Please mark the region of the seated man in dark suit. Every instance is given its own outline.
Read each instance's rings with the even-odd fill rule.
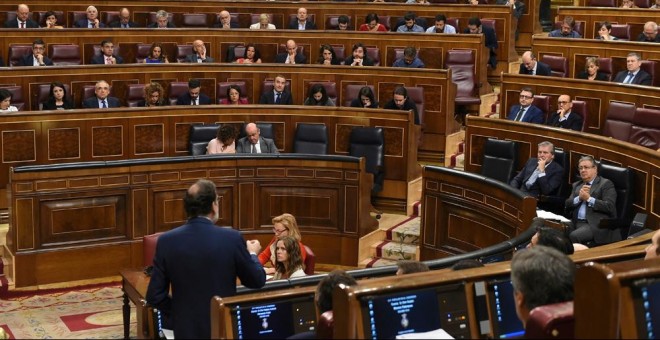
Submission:
[[[613,82],[628,84],[646,85],[651,86],[652,84],[652,79],[650,74],[641,69],[641,56],[634,52],[632,52],[627,55],[626,63],[627,71],[622,71],[617,74],[614,79]]]
[[[586,244],[593,241],[598,245],[621,241],[621,232],[617,229],[600,228],[599,225],[602,218],[616,218],[617,213],[616,208],[617,193],[613,183],[608,179],[598,176],[597,164],[591,156],[582,156],[578,163],[578,167],[581,179],[573,184],[571,196],[565,202],[566,215],[572,220],[572,224],[569,228],[569,237],[573,243]]]
[[[75,22],[74,27],[79,28],[104,28],[105,24],[101,22],[98,18],[98,9],[94,6],[88,6],[87,11],[86,9],[87,14],[87,18],[79,20]]]
[[[520,190],[538,198],[541,195],[550,195],[555,194],[560,187],[564,171],[563,167],[556,162],[553,162],[554,158],[554,145],[547,140],[538,144],[537,158],[530,158],[526,163],[522,170],[510,181],[510,186]]]
[[[224,10],[219,13],[219,18],[220,22],[216,24],[213,25],[214,28],[231,29],[235,28],[239,28],[239,24],[231,21],[231,15],[228,11]]]
[[[123,58],[119,56],[113,55],[114,49],[114,45],[112,41],[108,40],[103,40],[101,43],[101,54],[94,56],[91,61],[91,64],[104,64],[108,65],[117,64],[123,64]]]
[[[308,20],[307,9],[302,7],[298,9],[297,14],[296,20],[291,21],[288,28],[290,29],[303,30],[313,30],[318,29],[314,22]]]
[[[193,47],[194,53],[185,57],[185,62],[192,63],[213,63],[215,59],[207,55],[207,51],[205,45],[205,43],[201,40],[195,40],[193,43]]]
[[[197,79],[190,79],[188,83],[188,92],[178,97],[176,105],[211,105],[211,99],[206,95],[201,92],[201,82]]]
[[[273,90],[262,94],[259,101],[260,104],[293,105],[292,95],[286,88],[286,80],[283,75],[278,75],[275,77]]]
[[[286,43],[287,52],[277,54],[275,60],[276,63],[295,64],[306,64],[306,55],[298,53],[297,48],[297,43],[293,40],[288,40]]]
[[[522,56],[522,62],[520,66],[519,73],[520,74],[551,76],[551,70],[550,66],[542,62],[537,61],[536,57],[532,51],[525,51]]]
[[[640,33],[637,38],[637,41],[642,42],[660,42],[660,36],[658,33],[658,27],[657,23],[653,21],[649,21],[644,24],[643,32]]]
[[[548,119],[547,125],[555,127],[564,128],[573,130],[578,131],[582,130],[583,121],[582,117],[578,114],[571,111],[572,107],[572,101],[570,95],[561,95],[558,99],[558,110]]]
[[[494,30],[489,27],[483,26],[480,19],[476,17],[471,17],[468,21],[468,27],[464,31],[464,33],[469,34],[483,34],[485,39],[485,45],[489,50],[489,59],[488,63],[494,70],[497,66],[497,58],[496,50],[498,47],[498,43],[496,35]]]
[[[169,15],[166,11],[162,10],[160,10],[156,12],[156,22],[152,23],[147,26],[147,28],[176,28],[176,27],[173,23],[169,22]]]
[[[87,99],[83,102],[83,108],[115,108],[121,106],[119,99],[113,97],[109,97],[110,91],[109,85],[106,81],[102,80],[95,83],[95,96],[91,97]]]
[[[507,119],[517,121],[532,123],[543,124],[545,120],[545,115],[542,110],[531,104],[533,103],[534,95],[530,87],[523,87],[520,92],[519,99],[520,105],[513,105],[510,110]]]
[[[33,42],[32,47],[32,54],[25,55],[20,61],[19,66],[52,66],[53,62],[49,58],[44,55],[45,49],[45,43],[40,39],[38,39]]]
[[[130,11],[126,8],[122,8],[119,12],[119,20],[116,20],[110,23],[109,26],[111,28],[134,28],[139,26],[134,22],[130,20]]]
[[[248,123],[245,129],[247,136],[240,139],[236,142],[236,153],[265,153],[280,154],[273,140],[271,139],[261,137],[259,128],[257,127],[255,123]]]
[[[418,113],[416,104],[408,97],[406,87],[400,86],[394,89],[393,98],[385,104],[383,108],[388,109],[409,111],[412,110],[414,114],[414,124],[419,125],[420,123],[419,113]]]
[[[4,28],[40,28],[39,24],[30,18],[29,17],[29,7],[24,4],[20,4],[17,8],[16,14],[16,18],[11,20],[7,20],[4,24]]]

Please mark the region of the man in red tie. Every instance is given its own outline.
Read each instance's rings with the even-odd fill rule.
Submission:
[[[101,54],[94,56],[91,61],[91,64],[123,64],[123,58],[119,56],[113,55],[114,49],[114,45],[112,41],[108,40],[101,41]]]
[[[19,4],[16,13],[16,18],[11,20],[7,20],[4,24],[4,28],[16,28],[20,29],[31,28],[39,28],[38,23],[33,20],[29,17],[30,14],[28,5],[23,4]]]

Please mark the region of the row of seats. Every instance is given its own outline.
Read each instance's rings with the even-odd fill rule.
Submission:
[[[551,76],[558,77],[566,77],[569,75],[570,71],[569,65],[567,57],[548,54],[543,54],[540,61],[549,65],[552,71]],[[599,62],[599,72],[606,74],[610,82],[612,80],[618,71],[622,71],[625,69],[618,70],[614,70],[612,58],[598,58]],[[656,61],[648,60],[641,60],[641,69],[645,71],[651,75],[653,86],[660,86],[660,79],[656,75]]]
[[[634,103],[617,102],[613,101],[610,104],[603,130],[603,135],[622,141],[656,150],[660,148],[660,109],[644,108],[636,107]]]
[[[374,184],[371,192],[376,193],[382,191],[385,172],[384,164],[384,157],[385,153],[384,144],[385,143],[383,129],[372,127],[354,127],[351,131],[349,139],[349,155],[356,157],[366,157],[366,171],[374,175]],[[326,124],[299,123],[296,128],[293,144],[293,153],[327,155],[329,140]],[[192,125],[190,129],[189,149],[190,155],[201,155],[206,154],[206,148],[210,140],[216,137],[217,131],[223,124],[211,124],[207,125]],[[275,133],[272,123],[256,123],[262,137],[275,140]],[[239,131],[239,139],[247,136],[244,129],[245,123],[232,125]]]
[[[633,37],[631,32],[632,28],[630,24],[625,24],[611,23],[612,28],[610,34],[620,40],[628,41],[629,40],[634,40],[635,37]],[[575,21],[575,26],[574,24],[573,30],[580,34],[582,37],[586,38],[584,35],[584,21]],[[554,29],[560,29],[563,23],[562,21],[557,21],[559,22],[555,22]],[[598,26],[594,31],[596,36],[590,38],[598,39],[599,37],[597,33],[599,28]]]
[[[587,0],[587,6],[592,7],[618,7],[618,0]],[[635,5],[640,8],[649,8],[656,3],[654,0],[634,0]]]

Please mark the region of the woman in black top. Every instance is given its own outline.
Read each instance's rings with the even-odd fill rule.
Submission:
[[[319,57],[317,61],[318,64],[327,65],[340,65],[340,61],[336,55],[335,51],[331,45],[324,44],[320,46],[320,48]]]
[[[74,105],[72,101],[68,97],[64,85],[60,82],[54,82],[50,84],[49,98],[42,104],[42,110],[57,110],[74,109]]]
[[[358,98],[352,100],[350,106],[353,107],[374,108],[378,108],[378,103],[375,99],[374,94],[370,87],[364,85],[359,91]]]
[[[595,80],[604,81],[609,81],[608,77],[605,73],[598,72],[599,68],[599,62],[597,58],[593,57],[587,57],[585,64],[585,70],[579,73],[576,78],[579,79]]]

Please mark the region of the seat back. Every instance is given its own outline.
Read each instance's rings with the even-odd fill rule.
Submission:
[[[188,91],[188,83],[186,82],[171,82],[169,85],[168,97],[170,102],[170,105],[176,105],[179,96],[183,95],[184,94]]]
[[[408,98],[414,102],[416,106],[420,122],[420,126],[424,121],[424,87],[407,87],[406,89],[408,94]]]
[[[334,324],[333,311],[331,310],[323,313],[319,316],[319,318],[316,333],[316,339],[334,339]]]
[[[611,35],[619,39],[620,40],[630,40],[631,38],[631,29],[630,25],[626,24],[612,24]]]
[[[640,68],[646,72],[651,76],[651,85],[654,86],[660,86],[660,82],[658,78],[655,71],[656,69],[656,61],[648,60],[643,60],[642,59]]]
[[[496,38],[498,36],[496,27],[496,23],[494,19],[481,19],[481,22],[482,26],[488,27],[492,28],[495,33]],[[456,28],[458,32],[458,27],[456,27]]]
[[[610,101],[605,123],[604,124],[603,135],[627,142],[629,140],[631,132],[636,108],[634,103],[629,103]]]
[[[548,115],[550,115],[550,97],[543,95],[534,95],[534,98],[532,104],[533,105],[537,107],[543,112],[545,117],[547,122]]]
[[[598,175],[608,179],[613,182],[617,194],[616,203],[616,207],[617,217],[613,219],[605,219],[601,220],[601,228],[604,224],[609,229],[620,229],[622,239],[627,237],[630,224],[632,220],[632,207],[634,191],[634,173],[627,167],[621,167],[614,165],[606,164],[601,162],[598,166]]]
[[[267,123],[260,122],[256,123],[258,130],[259,128],[260,135],[261,137],[270,139],[275,140],[275,134],[274,127],[272,123]]]
[[[115,21],[120,21],[119,11],[103,11],[99,13],[100,15],[100,21],[104,23],[108,28],[110,24]]]
[[[608,77],[607,81],[611,81],[613,76],[613,63],[611,58],[598,58],[599,64],[599,71],[602,73],[606,74]]]
[[[366,171],[374,175],[374,184],[372,188],[372,192],[381,192],[385,174],[384,167],[384,133],[382,128],[378,127],[354,127],[351,131],[349,139],[349,155],[356,157],[365,157],[366,161]]]
[[[367,56],[373,60],[374,66],[380,66],[380,52],[378,47],[376,46],[365,46],[367,50]]]
[[[316,154],[327,154],[328,142],[328,136],[326,124],[317,124],[299,123],[296,128],[296,132],[294,138],[293,153]]]
[[[460,23],[459,18],[446,18],[448,19],[444,22],[454,27],[457,31],[457,32],[460,31],[459,24]],[[435,24],[435,21],[432,23]]]
[[[151,47],[152,44],[146,43],[138,43],[137,45],[137,49],[135,58],[135,62],[138,63],[142,63],[148,56],[149,58],[149,54]]]
[[[33,98],[37,98],[32,101],[33,105],[32,110],[42,110],[43,103],[49,98],[50,90],[50,84],[38,84],[37,91],[33,94]],[[67,84],[63,84],[67,95],[67,99],[71,99],[71,95],[70,86]]]
[[[358,98],[360,89],[366,85],[362,85],[350,84],[344,88],[344,92],[342,94],[343,101],[342,102],[342,106],[346,107],[350,107],[351,102],[355,99]],[[372,85],[368,85],[371,89],[375,95],[377,95],[374,90],[374,88]]]
[[[21,60],[25,55],[32,54],[32,44],[10,44],[9,47],[8,58],[7,65],[11,67],[12,66],[16,66],[20,64]]]
[[[31,109],[27,107],[23,96],[22,86],[2,86],[0,88],[8,90],[12,95],[11,101],[11,105],[16,107],[19,111],[23,111]]]
[[[336,82],[332,81],[329,81],[319,82],[314,81],[309,83],[308,91],[306,95],[306,99],[309,96],[309,92],[314,85],[319,84],[323,86],[329,98],[332,99],[335,104],[337,104],[337,89]]]
[[[248,100],[247,93],[247,86],[245,81],[231,81],[227,82],[221,82],[217,83],[216,92],[219,104],[222,99],[227,99],[227,90],[230,85],[235,85],[239,87],[241,92],[241,99]]]
[[[153,264],[153,260],[155,253],[156,249],[157,241],[162,232],[152,234],[143,236],[143,266],[150,266]]]
[[[344,64],[345,56],[345,46],[342,44],[331,44],[332,47],[335,52],[336,57],[337,57],[341,64]]]
[[[246,47],[244,44],[239,44],[235,45],[229,45],[227,48],[225,56],[225,62],[233,62],[240,58],[241,58],[245,55],[245,51]]]
[[[178,63],[183,63],[186,57],[186,56],[191,55],[193,52],[193,46],[188,44],[181,45],[177,44],[177,52],[176,59]]]
[[[182,27],[209,27],[208,18],[207,13],[183,13],[182,16]]]
[[[452,69],[452,82],[457,85],[456,104],[461,105],[479,104],[481,101],[478,93],[477,82],[477,78],[475,72],[475,58],[472,50],[461,50],[457,49],[448,51],[444,67]]]
[[[581,126],[581,131],[585,131],[586,126],[588,126],[587,122],[588,118],[588,114],[587,103],[584,101],[577,100],[573,100],[572,103],[572,112],[577,114],[581,116],[583,121],[582,128]]]
[[[66,65],[82,65],[82,61],[80,53],[80,49],[79,45],[65,44],[49,44],[48,46],[49,54],[50,58],[55,66]]]
[[[220,128],[220,124],[210,124],[206,125],[190,125],[189,144],[189,153],[193,156],[206,154],[208,144],[212,139],[216,137],[218,128]]]
[[[70,27],[75,27],[75,23],[79,21],[87,18],[87,14],[86,11],[67,11],[69,20],[68,22]]]
[[[137,107],[140,102],[144,100],[144,94],[145,84],[128,84],[126,88],[126,93],[125,98],[126,102],[126,106],[131,107]]]
[[[547,55],[543,55],[542,59],[541,61],[549,65],[551,69],[551,76],[556,77],[566,77],[568,73],[568,62],[567,58],[561,56]]]
[[[311,248],[306,245],[303,245],[305,249],[306,253],[306,257],[304,263],[305,268],[304,271],[307,275],[314,275],[315,273],[315,255]]]
[[[651,6],[651,0],[635,0],[634,3],[634,4],[640,8],[650,8]],[[653,3],[655,3],[654,1]]]
[[[574,334],[575,322],[573,312],[573,301],[569,301],[536,307],[530,312],[528,320],[526,324],[524,338],[527,339],[548,339],[552,338],[559,339],[574,339]]]
[[[633,123],[630,136],[628,142],[655,150],[660,149],[660,110],[657,110],[645,108],[637,108],[633,119]]]
[[[508,184],[513,175],[517,164],[517,144],[512,141],[492,139],[488,139],[485,143],[481,170],[481,174],[483,175]]]

